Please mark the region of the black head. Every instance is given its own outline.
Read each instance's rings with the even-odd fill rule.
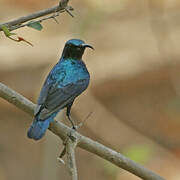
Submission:
[[[85,44],[85,42],[79,39],[72,39],[68,41],[67,41],[64,48],[62,55],[63,58],[71,58],[79,60],[81,60],[83,54],[85,49],[85,48],[89,47],[88,48],[94,49],[93,47],[87,44]]]

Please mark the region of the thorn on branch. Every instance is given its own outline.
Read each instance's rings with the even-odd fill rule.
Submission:
[[[68,10],[66,6],[65,9],[65,10],[71,17],[75,17],[74,16],[69,10],[69,8]]]
[[[58,19],[57,21],[56,17],[53,17],[53,20],[58,24],[59,24]]]

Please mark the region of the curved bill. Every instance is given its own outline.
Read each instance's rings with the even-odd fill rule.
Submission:
[[[94,49],[91,45],[87,44],[82,44],[82,46],[86,48],[90,48],[94,50]]]

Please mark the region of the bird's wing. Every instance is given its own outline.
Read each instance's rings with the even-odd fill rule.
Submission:
[[[35,116],[39,114],[40,111],[44,108],[44,104],[48,96],[49,92],[52,87],[56,85],[57,81],[57,77],[54,77],[53,73],[54,74],[58,74],[59,81],[61,81],[63,79],[64,75],[64,71],[63,66],[60,67],[56,64],[51,71],[47,77],[45,81],[41,90],[40,95],[38,99],[37,105],[35,109],[34,114]]]
[[[61,109],[65,107],[70,103],[74,101],[74,99],[84,91],[87,87],[89,83],[89,79],[83,79],[76,81],[77,82],[70,83],[65,86],[57,87],[59,86],[51,86],[48,91],[47,94],[46,98],[43,104],[43,108],[44,107],[40,112],[40,119],[44,119],[50,115],[52,113]]]
[[[87,79],[81,79],[75,82],[71,83],[70,83],[65,86],[58,88],[58,87],[51,89],[50,90],[48,93],[47,100],[46,98],[45,104],[44,104],[47,109],[52,110],[56,108],[57,106],[61,108],[62,108],[71,102],[74,98],[82,93],[87,87],[89,80]]]
[[[48,93],[49,90],[52,84],[51,82],[51,84],[49,83],[48,85],[47,81],[47,79],[44,84],[42,89],[41,90],[40,95],[38,99],[38,102],[34,111],[34,115],[36,116],[44,107],[44,103],[46,100]]]

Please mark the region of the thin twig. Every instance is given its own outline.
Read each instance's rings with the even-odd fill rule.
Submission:
[[[46,20],[50,19],[54,19],[58,16],[60,15],[58,14],[53,14],[53,15],[46,17],[40,19],[36,21],[32,21],[35,22],[39,22],[40,23]],[[10,29],[11,31],[16,29],[24,27],[29,25],[29,21],[28,23],[23,24],[11,27]],[[56,22],[57,23],[58,23],[57,19]]]
[[[87,121],[87,119],[91,116],[93,112],[90,112],[87,116],[82,122],[78,124],[76,128],[78,129],[82,126],[84,125],[85,121]]]
[[[135,162],[127,158],[121,154],[109,148],[78,133],[78,132],[74,131],[73,136],[74,136],[78,139],[78,143],[77,146],[97,155],[102,158],[105,159],[121,168],[128,171],[144,180],[165,180],[165,179],[156,174]],[[32,116],[34,111],[35,105],[30,101],[21,95],[17,93],[3,84],[1,82],[0,85],[0,97],[1,97],[22,110],[26,112]],[[50,124],[49,130],[51,131],[58,136],[64,141],[67,138],[67,134],[70,134],[72,131],[72,129],[60,122],[56,121],[55,121]]]
[[[47,16],[46,15],[54,13],[59,12],[59,13],[66,12],[67,8],[69,11],[73,10],[73,8],[69,6],[68,5],[68,1],[70,0],[61,0],[59,4],[59,5],[54,6],[54,7],[42,10],[39,11],[26,16],[15,19],[5,23],[0,23],[0,31],[2,31],[1,25],[2,27],[3,25],[7,27],[11,31],[25,26],[28,24],[24,25],[22,24],[31,20],[36,19],[43,16]]]

